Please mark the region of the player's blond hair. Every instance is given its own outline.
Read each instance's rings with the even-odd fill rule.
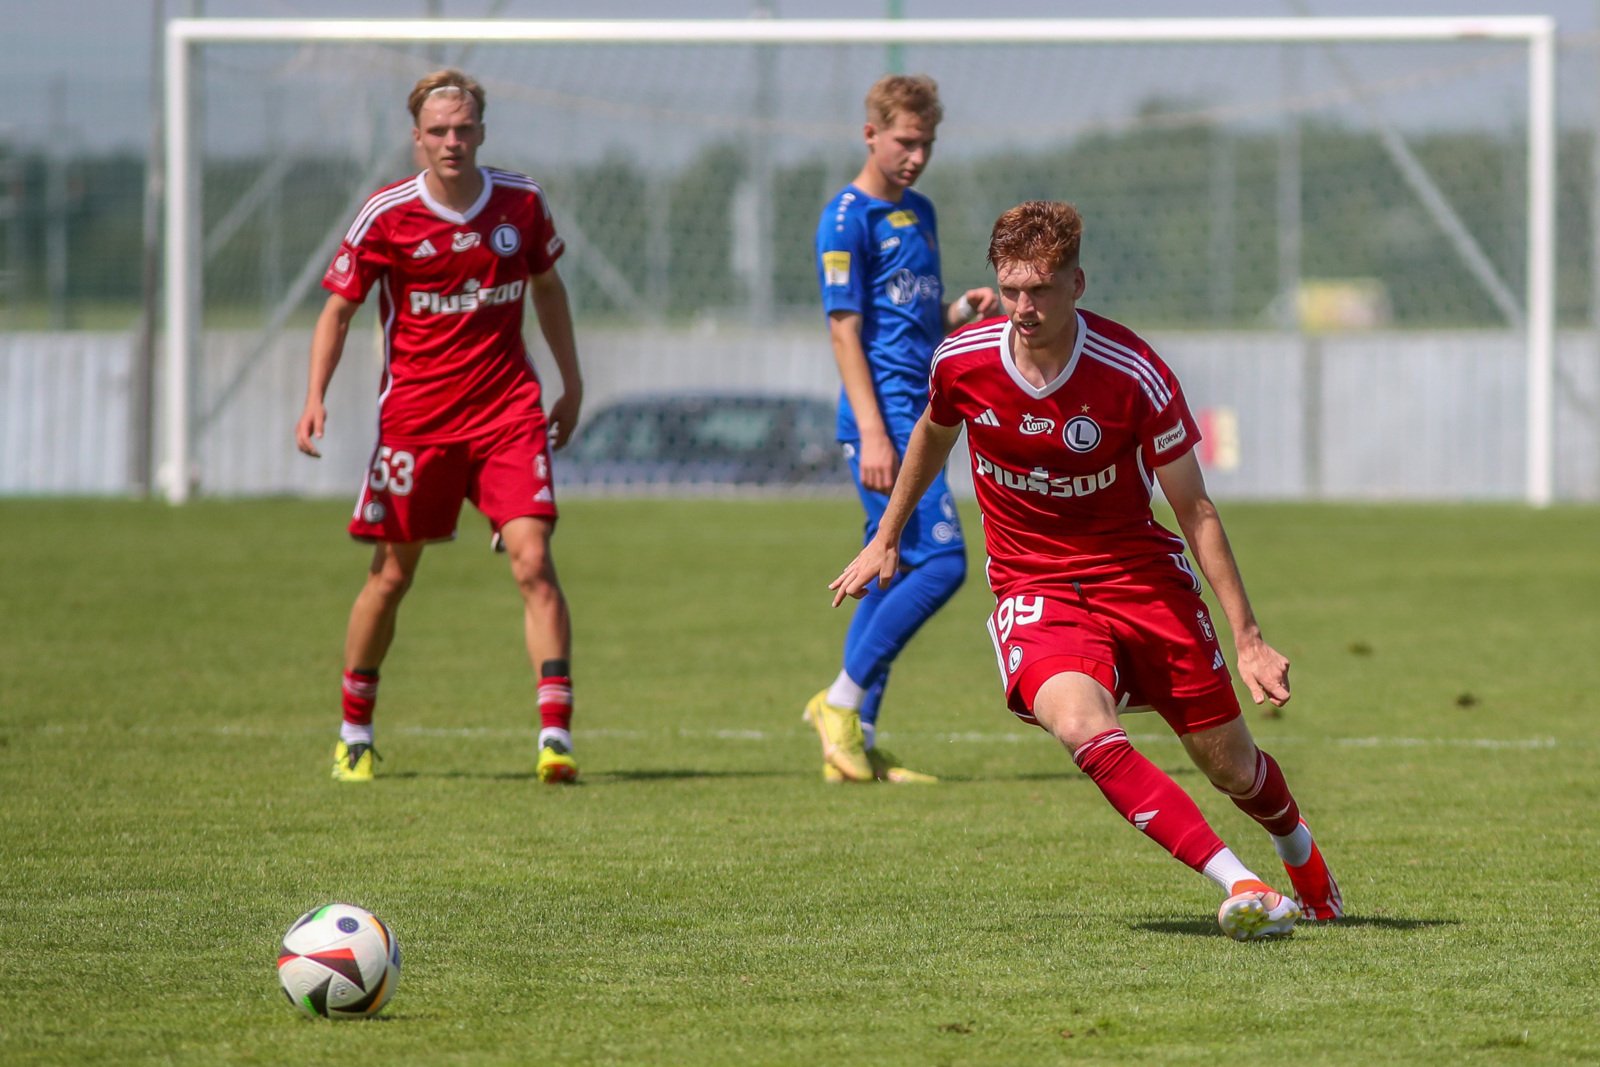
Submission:
[[[988,264],[997,269],[1006,263],[1031,266],[1043,273],[1054,273],[1064,268],[1078,267],[1083,227],[1081,215],[1072,204],[1052,201],[1028,201],[1009,209],[1000,216],[993,227],[987,255]]]
[[[886,75],[873,84],[865,99],[867,121],[882,128],[892,125],[896,116],[903,113],[914,115],[930,126],[936,126],[942,121],[943,113],[935,80],[927,75]]]
[[[408,98],[408,107],[415,123],[419,120],[421,108],[431,95],[440,92],[452,92],[466,94],[474,100],[476,107],[476,118],[482,122],[486,104],[486,96],[482,87],[475,79],[457,69],[441,69],[428,74],[419,80],[413,88]]]

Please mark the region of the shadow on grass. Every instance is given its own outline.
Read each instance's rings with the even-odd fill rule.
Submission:
[[[1377,928],[1403,932],[1438,927],[1460,926],[1460,919],[1411,919],[1398,917],[1349,915],[1333,923],[1302,923],[1299,930],[1354,928]],[[1185,918],[1179,919],[1156,920],[1131,924],[1132,929],[1178,936],[1221,936],[1216,921],[1209,919]]]
[[[646,770],[621,770],[585,773],[574,783],[564,783],[568,787],[609,782],[704,779],[737,779],[790,777],[789,772],[771,771],[718,771],[687,768],[665,768]],[[478,771],[459,770],[439,772],[408,771],[380,775],[381,780],[473,780],[496,781],[536,781],[536,774],[532,771],[490,773]]]

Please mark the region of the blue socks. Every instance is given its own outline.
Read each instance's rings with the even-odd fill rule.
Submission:
[[[951,552],[931,557],[923,563],[896,576],[887,589],[879,589],[875,582],[856,608],[844,644],[844,671],[867,691],[860,710],[863,726],[875,725],[891,663],[926,621],[951,598],[966,577],[965,553]]]

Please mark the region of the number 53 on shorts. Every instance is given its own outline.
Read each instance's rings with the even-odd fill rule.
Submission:
[[[387,492],[396,496],[407,496],[413,488],[416,463],[413,453],[383,445],[376,453],[368,478],[368,484],[373,492]]]

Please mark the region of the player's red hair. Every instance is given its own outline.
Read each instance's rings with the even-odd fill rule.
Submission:
[[[1030,201],[1015,206],[1002,214],[993,227],[987,257],[988,263],[997,269],[1003,264],[1023,264],[1048,273],[1078,266],[1083,226],[1082,218],[1075,207],[1068,203],[1048,201]]]
[[[441,69],[426,75],[416,83],[408,98],[408,107],[415,123],[419,119],[421,107],[433,93],[443,90],[454,90],[471,96],[475,103],[478,122],[482,122],[486,103],[486,96],[483,88],[475,79],[457,69]]]
[[[903,113],[914,115],[930,126],[936,126],[942,121],[943,113],[936,81],[927,75],[886,75],[873,84],[865,99],[867,121],[882,128],[892,125],[896,116]]]

